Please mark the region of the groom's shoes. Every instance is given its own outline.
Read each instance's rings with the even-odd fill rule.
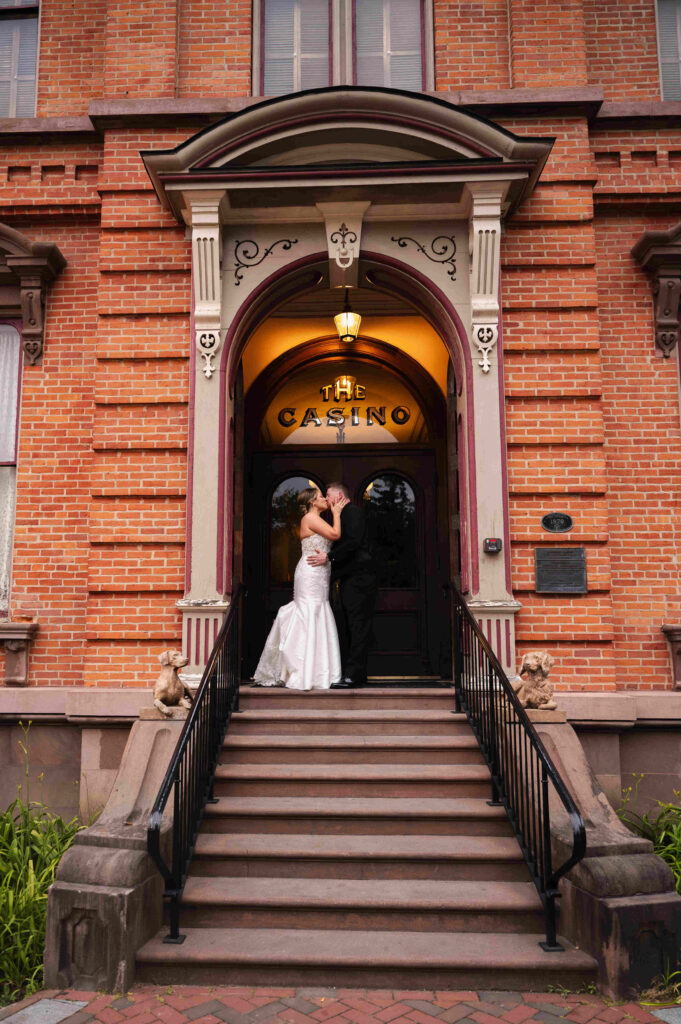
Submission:
[[[341,689],[354,688],[358,685],[348,676],[344,676],[341,680],[336,683],[331,684],[331,689]]]

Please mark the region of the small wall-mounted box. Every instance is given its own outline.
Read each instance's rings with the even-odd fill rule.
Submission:
[[[502,542],[501,538],[484,538],[483,543],[483,551],[488,554],[496,554],[502,551]]]

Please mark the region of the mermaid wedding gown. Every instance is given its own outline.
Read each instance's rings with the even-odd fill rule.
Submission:
[[[341,661],[337,629],[329,600],[330,564],[314,567],[308,564],[307,557],[316,550],[328,552],[333,542],[316,534],[301,540],[302,553],[294,574],[293,601],[280,609],[267,639],[253,679],[256,684],[267,686],[284,686],[298,690],[327,689],[341,678]]]

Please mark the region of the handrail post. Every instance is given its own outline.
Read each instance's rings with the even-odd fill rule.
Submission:
[[[450,620],[452,625],[453,661],[455,697],[455,713],[460,714],[462,709],[461,696],[463,665],[463,621],[456,594],[452,590],[451,595],[451,603]]]
[[[491,798],[488,802],[489,806],[500,806],[498,782],[499,764],[499,742],[497,733],[496,706],[496,697],[494,683],[495,676],[491,662],[488,667],[488,686],[490,753],[491,764],[490,768],[491,782]]]
[[[541,773],[541,819],[543,842],[543,861],[542,866],[545,895],[544,905],[545,913],[546,941],[540,943],[541,948],[548,952],[563,952],[565,948],[557,942],[556,929],[556,890],[548,888],[552,874],[552,863],[551,844],[548,775],[546,765],[542,764]]]
[[[182,944],[186,936],[179,933],[179,915],[181,891],[177,886],[179,861],[179,830],[180,798],[179,771],[175,780],[173,800],[173,846],[172,863],[174,887],[169,894],[169,913],[170,919],[169,923],[170,929],[169,933],[162,941],[167,944]]]

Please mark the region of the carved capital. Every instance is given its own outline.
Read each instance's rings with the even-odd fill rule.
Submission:
[[[360,252],[363,217],[371,204],[367,202],[359,203],[340,203],[316,204],[324,220],[329,262],[329,282],[331,287],[347,286],[356,288],[358,281],[358,263]]]
[[[474,182],[466,185],[470,200],[469,226],[470,270],[470,285],[473,341],[481,356],[478,363],[483,373],[488,373],[492,365],[490,356],[498,340],[500,248],[502,204],[505,186],[498,182]]]
[[[38,629],[38,622],[24,622],[0,621],[0,644],[4,646],[5,652],[5,685],[24,686],[28,683],[29,649],[30,644]]]
[[[681,223],[666,231],[646,231],[632,249],[632,254],[639,265],[652,279],[655,341],[656,348],[660,351],[664,358],[668,358],[679,343],[681,331],[680,315],[681,287]]]

